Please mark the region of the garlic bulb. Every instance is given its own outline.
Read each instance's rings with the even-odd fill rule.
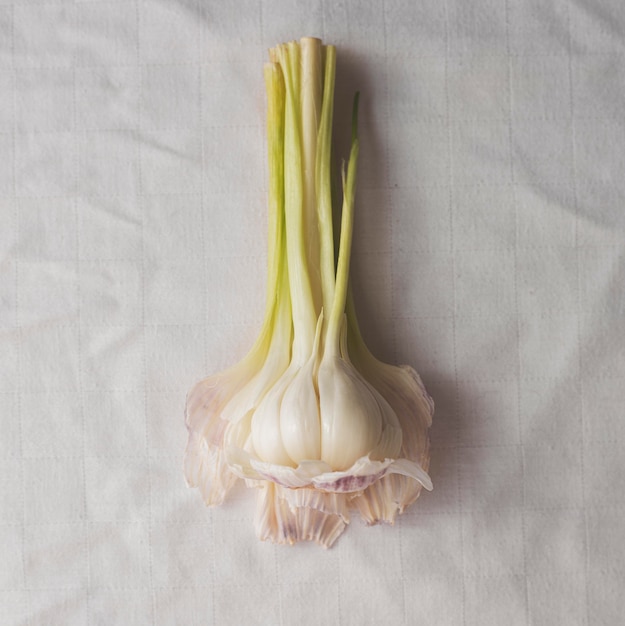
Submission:
[[[367,523],[393,522],[397,513],[416,500],[422,488],[433,489],[427,470],[429,463],[428,431],[434,407],[414,369],[383,364],[369,352],[360,333],[349,288],[349,274],[359,142],[357,132],[358,94],[353,104],[351,153],[342,174],[343,196],[339,234],[335,234],[330,165],[336,49],[311,37],[274,47],[264,71],[268,97],[269,201],[268,303],[260,336],[247,356],[237,366],[197,383],[187,397],[186,420],[189,437],[185,458],[185,475],[189,485],[200,489],[206,504],[220,504],[239,477],[257,489],[256,531],[259,538],[285,544],[310,539],[328,548],[349,524],[350,511],[357,510]]]

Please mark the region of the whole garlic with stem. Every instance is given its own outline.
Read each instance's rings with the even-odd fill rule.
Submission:
[[[331,141],[336,55],[335,48],[311,37],[274,47],[264,73],[268,97],[269,201],[269,235],[267,307],[260,335],[249,354],[234,368],[199,382],[188,395],[186,413],[189,441],[185,457],[185,475],[189,485],[199,487],[207,504],[220,504],[238,478],[259,489],[255,522],[258,537],[285,544],[310,539],[327,548],[341,535],[355,508],[367,523],[393,522],[397,513],[416,500],[423,488],[433,488],[427,472],[429,461],[428,431],[434,407],[416,372],[407,366],[397,367],[378,361],[367,348],[360,332],[349,287],[349,275],[359,143],[357,131],[358,93],[355,98],[352,119],[352,143],[347,167],[343,166],[343,198],[339,233],[335,236],[331,181]]]

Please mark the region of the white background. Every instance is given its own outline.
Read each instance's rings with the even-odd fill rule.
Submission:
[[[0,619],[2,624],[323,625],[412,624],[501,626],[621,624],[625,575],[625,176],[625,8],[620,0],[391,0],[372,2],[239,0],[235,2],[180,0],[62,2],[0,2]],[[270,46],[305,34],[338,45],[337,142],[346,146],[352,93],[361,90],[361,163],[352,272],[367,341],[380,358],[417,367],[437,404],[432,440],[434,493],[426,494],[392,527],[367,528],[356,519],[330,552],[308,544],[291,548],[260,544],[252,534],[253,495],[240,488],[223,508],[208,510],[182,480],[185,392],[196,380],[235,363],[252,343],[262,318],[265,276],[266,178],[262,66]]]

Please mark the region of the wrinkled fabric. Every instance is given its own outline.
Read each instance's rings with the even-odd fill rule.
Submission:
[[[625,581],[625,289],[625,68],[625,7],[618,1],[552,1],[339,2],[166,0],[5,2],[0,7],[0,538],[0,603],[3,624],[311,624],[619,625]],[[414,366],[436,403],[431,439],[433,493],[424,493],[392,526],[367,527],[357,519],[329,552],[311,545],[277,546],[259,542],[253,534],[254,502],[237,487],[221,508],[206,508],[183,480],[185,393],[197,380],[236,363],[252,343],[262,319],[266,257],[266,155],[262,66],[270,46],[307,34],[338,45],[336,120],[349,119],[352,94],[361,91],[361,153],[352,268],[355,297],[366,341],[380,359]],[[302,513],[293,494],[277,494],[271,513],[284,521]],[[351,129],[336,125],[337,165],[346,154]],[[338,511],[334,520],[338,533],[346,519]]]

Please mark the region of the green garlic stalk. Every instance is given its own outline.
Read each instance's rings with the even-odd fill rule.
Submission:
[[[343,199],[338,223],[339,207],[334,206],[331,184],[331,158],[336,49],[312,37],[274,47],[265,68],[269,170],[269,225],[267,303],[261,333],[248,355],[232,369],[205,379],[194,386],[187,396],[186,421],[189,437],[185,458],[185,475],[189,485],[200,489],[206,504],[220,504],[239,477],[258,490],[255,530],[260,539],[283,543],[312,540],[328,548],[343,531],[354,508],[369,523],[390,522],[432,484],[426,472],[429,462],[428,432],[434,407],[417,373],[408,366],[397,367],[378,361],[366,347],[358,326],[349,285],[349,277],[359,145],[357,127],[358,93],[354,101],[351,150],[342,172]]]

